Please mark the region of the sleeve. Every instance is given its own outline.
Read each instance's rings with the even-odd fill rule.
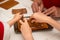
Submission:
[[[10,36],[10,27],[7,22],[0,22],[0,33],[1,37],[0,38],[3,40],[9,40]],[[2,35],[1,36],[1,34],[2,34]]]
[[[3,40],[4,32],[4,27],[1,21],[0,24],[0,40]]]
[[[3,22],[4,26],[4,40],[9,40],[10,38],[10,27],[8,23],[7,22]]]

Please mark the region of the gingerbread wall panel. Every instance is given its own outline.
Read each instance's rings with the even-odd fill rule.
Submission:
[[[8,9],[18,4],[18,2],[13,0],[10,0],[5,2],[1,4],[0,3],[0,7],[5,8],[3,9]]]

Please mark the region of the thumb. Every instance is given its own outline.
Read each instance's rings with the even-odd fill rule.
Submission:
[[[18,21],[22,24],[24,23],[22,20]]]
[[[17,15],[20,15],[20,12],[18,12]]]

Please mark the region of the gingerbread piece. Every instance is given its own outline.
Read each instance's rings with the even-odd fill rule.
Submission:
[[[27,18],[29,18],[28,21],[28,22],[30,26],[33,31],[45,29],[49,29],[49,27],[47,23],[43,23],[33,22],[34,23],[30,22],[34,19],[30,19],[30,17]],[[27,10],[24,8],[20,9],[14,9],[13,8],[12,13],[15,14],[20,12],[22,14],[27,13]],[[15,32],[18,33],[20,32],[21,23],[19,21],[15,23],[14,26]],[[22,17],[21,19],[22,21],[24,17]]]
[[[26,8],[23,8],[19,9],[14,9],[13,8],[12,13],[15,14],[20,12],[22,14],[27,13],[27,12]]]
[[[30,24],[32,23],[29,24],[32,30],[32,31],[37,31],[40,30],[41,31],[43,30],[43,31],[49,31],[49,30],[52,30],[54,28],[50,25],[46,23],[35,23],[34,26],[31,26]],[[20,26],[22,25],[19,22],[17,22],[14,24],[14,31],[15,31],[15,33],[17,33],[17,34],[20,33],[21,31],[20,31]],[[40,26],[37,26],[35,24],[39,24]],[[43,25],[43,26],[42,26]],[[34,27],[35,26],[35,27]]]
[[[43,23],[33,22],[34,23],[30,22],[33,20],[29,19],[28,22],[30,26],[32,29],[32,30],[36,30],[47,29],[48,27],[47,23]],[[17,24],[18,22],[18,30],[20,30],[21,25],[18,20]]]
[[[35,30],[37,27],[37,29],[41,29],[48,28],[48,25],[45,23],[31,23],[32,19],[29,19],[28,22],[30,26],[31,28],[32,26],[32,30]],[[14,9],[13,8],[12,13],[15,14],[20,12],[21,14],[26,13],[27,13],[27,12],[26,8],[21,8],[23,9]],[[18,28],[19,30],[21,25],[18,20]],[[20,19],[23,20],[23,17]],[[36,27],[36,28],[35,29],[35,27]]]
[[[11,1],[15,1],[13,0],[8,0]]]
[[[0,7],[5,8],[3,9],[8,9],[18,4],[18,2],[13,0],[10,0],[8,1],[1,4],[0,3]]]
[[[0,2],[3,2],[5,0],[0,0]]]

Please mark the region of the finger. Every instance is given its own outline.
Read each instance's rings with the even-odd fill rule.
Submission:
[[[47,13],[53,9],[53,7],[52,7],[48,9],[43,12],[44,14]]]
[[[41,12],[41,8],[39,6],[39,12]]]
[[[54,16],[56,16],[57,18],[58,14],[57,9],[56,11],[55,9]]]
[[[30,17],[30,19],[33,18],[33,14],[34,15],[33,13]]]
[[[22,20],[18,21],[22,24],[24,23]]]
[[[22,12],[18,12],[17,15],[24,15],[20,13]]]
[[[34,21],[35,19],[36,21],[36,18],[30,17],[29,19]]]
[[[33,3],[32,6],[33,12],[36,12],[35,3]]]
[[[19,15],[20,15],[20,11],[19,13],[16,14]]]
[[[49,12],[50,11],[52,10],[50,9],[48,9],[43,12],[44,14]]]
[[[49,15],[53,13],[55,11],[53,10],[50,11],[44,15]]]
[[[23,17],[23,15],[18,15],[21,17]]]
[[[34,23],[35,21],[36,20],[32,20],[31,23]]]
[[[22,19],[25,21],[23,22],[27,22],[27,19],[26,18]]]

